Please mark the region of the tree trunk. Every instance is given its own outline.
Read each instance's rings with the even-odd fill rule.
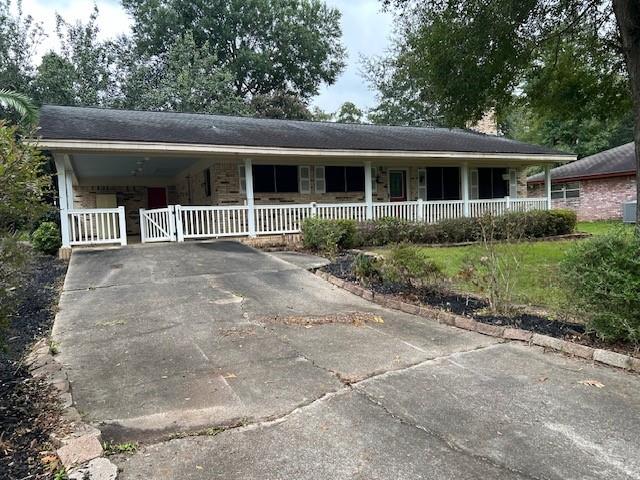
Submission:
[[[613,6],[621,39],[630,80],[633,102],[633,107],[635,120],[634,131],[634,136],[636,156],[636,199],[640,202],[640,2],[637,0],[613,0]],[[640,236],[640,204],[636,203],[636,234]]]

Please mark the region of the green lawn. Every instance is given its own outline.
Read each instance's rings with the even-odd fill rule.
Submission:
[[[577,227],[577,231],[589,233],[593,235],[602,235],[610,232],[620,228],[629,229],[633,228],[633,224],[624,224],[620,221],[610,220],[612,221],[602,221],[582,222],[578,222]]]
[[[561,314],[566,308],[566,300],[559,275],[559,265],[566,251],[575,242],[581,240],[568,240],[564,241],[543,241],[497,246],[507,254],[507,250],[516,254],[520,266],[517,270],[514,277],[514,295],[518,303],[527,304],[543,308],[553,313]],[[462,291],[475,291],[474,286],[463,281],[458,275],[465,263],[474,258],[484,255],[483,247],[478,245],[458,247],[423,247],[424,253],[441,267],[443,271],[452,281],[455,289]],[[580,222],[576,230],[598,235],[620,228],[622,222]],[[386,248],[378,248],[376,252],[384,255]]]

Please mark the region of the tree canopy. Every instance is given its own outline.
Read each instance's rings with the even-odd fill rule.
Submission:
[[[503,132],[512,137],[586,155],[632,139],[632,104],[627,71],[621,49],[611,2],[606,0],[529,0],[518,2],[507,0],[438,0],[418,2],[388,0],[383,2],[398,14],[398,31],[394,47],[387,57],[367,61],[368,80],[379,92],[379,105],[373,109],[372,117],[394,118],[401,123],[430,123],[463,127],[479,120],[486,111],[493,109],[497,112]]]
[[[31,17],[22,13],[20,0],[16,11],[12,0],[0,0],[0,85],[28,94],[39,104],[46,103],[267,116],[282,118],[312,118],[307,103],[323,84],[332,84],[344,67],[344,49],[341,43],[340,13],[319,0],[213,0],[122,1],[134,21],[133,34],[106,41],[99,39],[97,7],[87,22],[71,24],[57,17],[57,35],[61,50],[47,52],[38,64],[35,60],[35,49],[46,38],[41,28]]]

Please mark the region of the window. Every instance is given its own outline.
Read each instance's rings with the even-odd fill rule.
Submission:
[[[207,197],[211,197],[211,179],[210,168],[208,168],[203,171],[203,183],[205,195]]]
[[[298,193],[298,167],[289,165],[255,165],[252,167],[253,177],[254,191],[258,193]]]
[[[342,193],[349,192],[364,192],[365,181],[364,167],[325,166],[327,167],[324,167],[326,192]]]
[[[423,200],[433,201],[442,200],[456,200],[460,198],[460,171],[458,167],[429,167],[419,171],[418,181],[419,193],[424,195],[424,197],[420,196]],[[426,191],[420,189],[426,186]]]
[[[571,182],[569,183],[552,184],[551,195],[552,199],[560,199],[564,200],[572,198],[578,198],[580,195],[580,182]]]
[[[478,168],[478,198],[482,199],[503,198],[509,194],[509,174],[507,168]]]

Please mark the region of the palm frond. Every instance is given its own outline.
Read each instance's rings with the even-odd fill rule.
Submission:
[[[27,121],[30,123],[35,123],[38,115],[38,110],[31,100],[28,96],[19,92],[4,89],[0,89],[0,105],[6,108],[13,109]]]

